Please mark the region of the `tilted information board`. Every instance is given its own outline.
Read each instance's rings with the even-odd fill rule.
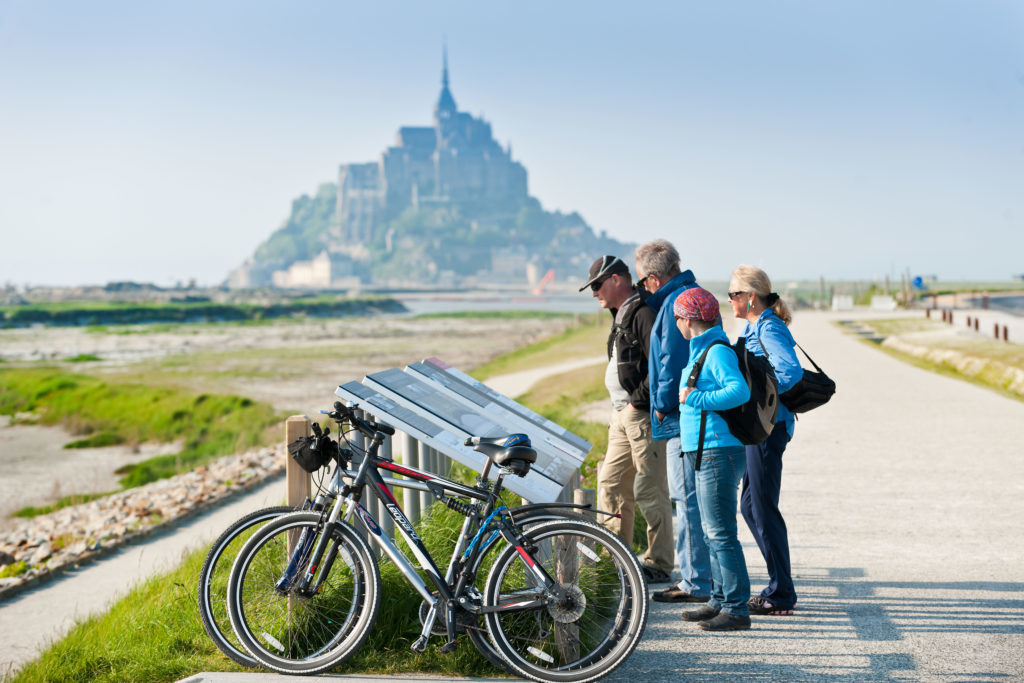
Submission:
[[[497,402],[489,396],[476,388],[469,385],[430,362],[425,361],[412,364],[405,368],[406,372],[426,381],[438,390],[454,400],[482,411],[489,415],[511,433],[518,432],[526,433],[530,438],[535,449],[546,451],[553,458],[566,461],[575,470],[581,466],[589,449],[585,451],[536,422],[525,417],[505,404]],[[524,410],[529,410],[514,401],[513,402]]]
[[[368,375],[363,379],[363,384],[429,420],[440,423],[462,439],[469,436],[506,436],[517,431],[503,424],[492,415],[482,411],[468,402],[463,403],[448,397],[433,384],[396,368]],[[576,474],[578,463],[545,445],[533,444],[538,456],[530,472],[536,472],[557,484],[560,488]]]
[[[578,449],[581,459],[587,455],[592,447],[591,443],[552,421],[547,419],[512,399],[439,359],[432,357],[424,360],[424,364],[437,368],[466,388],[484,395],[493,401]]]
[[[368,386],[352,381],[338,387],[335,393],[340,398],[355,404],[381,421],[391,425],[417,440],[478,472],[482,472],[487,460],[486,456],[464,445],[465,437],[472,435],[461,426],[451,423],[425,408],[405,400],[400,403]],[[504,486],[525,499],[534,502],[549,502],[557,500],[563,485],[534,468],[524,477],[506,476]],[[476,429],[485,429],[484,433],[471,434],[479,436],[505,436],[504,430],[493,422],[489,423],[484,416],[475,417],[467,413],[452,418]]]

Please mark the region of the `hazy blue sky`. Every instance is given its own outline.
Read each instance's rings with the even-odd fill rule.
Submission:
[[[44,284],[104,283],[111,280],[218,283],[287,217],[292,199],[336,178],[339,163],[375,160],[401,125],[429,125],[439,88],[442,37],[448,37],[452,91],[460,109],[489,119],[497,136],[529,170],[530,191],[548,208],[579,212],[595,229],[625,240],[671,239],[700,278],[721,281],[737,262],[758,263],[777,279],[802,277],[867,278],[910,271],[944,278],[1003,279],[1024,272],[1024,3],[1019,1],[863,0],[626,3],[576,2],[191,2],[0,0],[0,282]]]

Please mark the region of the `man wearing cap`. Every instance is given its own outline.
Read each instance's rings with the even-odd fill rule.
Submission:
[[[670,498],[674,504],[678,529],[675,541],[675,553],[681,575],[680,582],[651,595],[654,600],[664,602],[706,602],[711,590],[711,575],[709,554],[704,541],[696,495],[693,469],[682,467],[679,422],[679,401],[680,375],[689,358],[689,342],[685,340],[675,324],[673,305],[680,292],[698,286],[691,270],[681,271],[679,254],[672,244],[665,240],[656,240],[639,246],[636,250],[636,266],[639,280],[650,294],[645,301],[657,314],[650,338],[649,371],[652,435],[655,440],[665,444]]]
[[[628,545],[632,545],[635,509],[639,507],[647,522],[648,549],[640,559],[648,582],[659,583],[668,581],[674,562],[672,546],[672,515],[667,482],[664,442],[653,442],[649,415],[648,352],[655,314],[633,287],[629,268],[620,258],[608,255],[598,259],[591,266],[588,280],[580,289],[581,293],[589,286],[602,308],[612,313],[613,321],[607,344],[609,360],[605,377],[612,404],[607,449],[598,479],[598,508],[620,514],[622,518],[603,516],[602,523]]]

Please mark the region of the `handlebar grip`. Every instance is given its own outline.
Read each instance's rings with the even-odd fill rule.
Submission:
[[[471,436],[466,439],[464,443],[465,446],[474,446],[479,445],[480,441],[480,437],[476,436]]]
[[[376,431],[378,431],[386,435],[390,436],[395,434],[395,430],[392,426],[382,423],[369,421],[368,424]]]

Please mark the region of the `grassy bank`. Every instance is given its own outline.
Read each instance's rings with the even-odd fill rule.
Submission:
[[[99,447],[120,444],[136,444],[148,441],[163,442],[182,441],[182,450],[175,454],[154,457],[131,466],[122,473],[121,486],[132,487],[192,469],[214,458],[268,443],[278,435],[267,432],[283,418],[269,406],[241,396],[194,393],[171,387],[137,383],[122,383],[50,368],[0,369],[0,414],[31,413],[41,424],[62,426],[80,438],[68,444],[64,448]]]
[[[54,326],[132,325],[151,323],[186,323],[228,321],[254,321],[293,317],[335,317],[382,312],[397,313],[406,310],[402,304],[388,297],[379,296],[356,298],[333,296],[320,296],[315,298],[297,299],[266,304],[248,303],[218,303],[207,300],[174,302],[170,303],[105,301],[65,302],[52,302],[0,307],[0,327],[23,327],[40,324]]]
[[[1024,400],[1024,346],[998,341],[975,334],[959,334],[944,323],[924,318],[865,320],[845,324],[844,328],[867,336],[866,340],[892,356],[921,368],[982,386],[1018,400]]]
[[[65,638],[53,645],[18,674],[15,681],[120,681],[125,680],[174,681],[202,671],[240,671],[239,667],[218,652],[201,627],[195,595],[195,583],[206,549],[190,554],[177,570],[150,579],[112,607],[109,612],[77,624]],[[417,613],[420,599],[390,562],[382,561],[383,598],[381,612],[371,638],[352,659],[334,672],[388,674],[419,671],[446,676],[500,676],[463,636],[458,649],[453,655],[440,655],[436,639],[422,656],[408,650],[420,629]],[[602,367],[591,367],[552,377],[522,398],[528,406],[596,444],[587,461],[591,465],[604,450],[607,426],[580,421],[579,412],[590,401],[606,398]],[[580,355],[593,356],[603,353],[607,328],[588,325],[522,349],[472,373],[483,380],[497,371],[509,372],[541,366]],[[417,529],[435,556],[444,563],[464,518],[436,504],[431,513]],[[513,505],[514,495],[506,500]]]

